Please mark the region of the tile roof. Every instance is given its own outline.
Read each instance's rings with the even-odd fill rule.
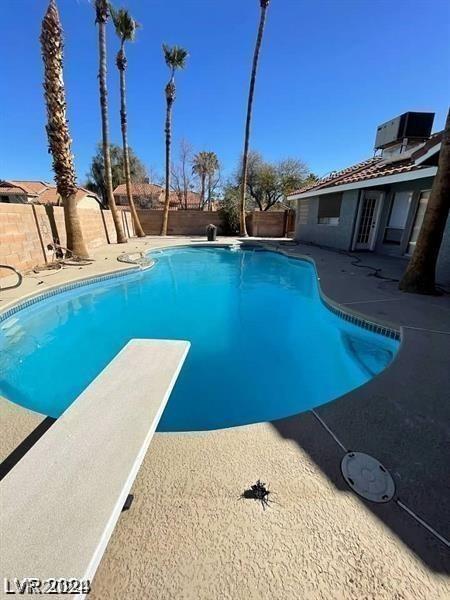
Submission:
[[[373,157],[344,169],[333,173],[296,191],[288,195],[290,196],[316,190],[325,189],[358,182],[415,171],[427,168],[427,165],[418,165],[415,161],[426,153],[440,142],[442,137],[442,131],[430,137],[428,141],[419,148],[403,155],[397,155],[386,158],[381,156]]]
[[[10,183],[18,186],[27,191],[29,195],[39,194],[47,188],[47,187],[53,185],[43,181],[37,180],[39,181],[33,180],[15,180]]]
[[[158,184],[148,183],[131,183],[131,189],[133,196],[158,196],[160,207],[163,207],[164,203],[164,188]],[[187,204],[188,209],[200,209],[200,195],[198,192],[188,191]],[[184,208],[185,206],[184,196],[180,197],[177,191],[171,191],[169,205],[174,208]],[[115,196],[127,196],[126,184],[120,184],[113,192]]]
[[[49,184],[39,181],[25,181],[0,180],[0,186],[2,193],[10,195],[17,195],[38,196],[39,193],[46,189]]]
[[[156,184],[150,183],[145,183],[131,183],[131,190],[133,195],[142,196],[158,194],[162,194],[163,190],[162,186]],[[126,184],[124,183],[118,185],[114,190],[113,195],[127,195]]]
[[[46,189],[40,194],[36,200],[37,203],[42,204],[53,205],[58,206],[62,204],[61,201],[60,195],[59,195],[55,186],[51,186]],[[77,201],[79,201],[87,196],[93,198],[99,202],[97,195],[94,192],[78,186],[76,196]]]
[[[201,197],[199,193],[191,191],[188,191],[187,196],[187,209],[199,209],[200,205]],[[183,194],[180,199],[178,192],[172,191],[170,195],[170,204],[175,206],[175,204],[184,208],[185,206],[185,200]]]
[[[28,201],[32,203],[54,205],[59,205],[61,201],[55,185],[41,181],[17,180],[13,181],[9,180],[0,180],[0,194],[15,196],[28,196]],[[83,187],[79,186],[77,189],[77,201],[87,196],[90,196],[99,201],[97,195]]]

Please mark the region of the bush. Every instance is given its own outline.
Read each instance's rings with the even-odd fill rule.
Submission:
[[[239,234],[240,228],[239,200],[238,189],[231,187],[225,188],[225,194],[220,207],[219,211],[223,219],[224,235],[234,235]]]

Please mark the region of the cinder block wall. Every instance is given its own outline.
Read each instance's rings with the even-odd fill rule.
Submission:
[[[0,203],[0,263],[11,265],[20,270],[24,271],[43,264],[52,257],[52,252],[47,250],[47,245],[57,238],[62,246],[66,246],[66,237],[63,208],[39,205]],[[117,240],[110,211],[103,211],[96,209],[79,208],[79,212],[85,240],[90,250],[106,243],[113,243]],[[130,214],[124,212],[122,216],[131,233],[132,229]],[[10,275],[10,271],[3,269],[0,273],[0,277]]]
[[[255,237],[284,237],[286,228],[289,228],[286,211],[275,211],[271,212],[259,211],[255,211],[247,216],[246,222],[249,235]]]
[[[218,234],[223,234],[223,219],[220,213],[215,211],[210,212],[206,211],[187,210],[169,211],[168,228],[168,235],[205,235],[207,225],[212,224],[218,227]],[[161,230],[163,214],[162,210],[144,210],[138,210],[139,219],[146,235],[159,235]]]

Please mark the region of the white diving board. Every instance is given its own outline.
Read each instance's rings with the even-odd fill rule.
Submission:
[[[129,342],[123,349],[0,482],[0,576],[12,581],[29,577],[45,580],[53,578],[92,580],[152,438],[189,349],[190,343],[185,341],[135,339]],[[3,579],[0,583],[0,597],[11,598],[5,591]],[[60,596],[83,598],[85,594]],[[55,378],[59,374],[55,364]]]

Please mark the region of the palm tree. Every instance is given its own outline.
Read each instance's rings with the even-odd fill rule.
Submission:
[[[96,22],[98,24],[99,40],[99,82],[102,129],[102,137],[105,171],[105,184],[108,203],[112,216],[116,232],[117,239],[117,243],[126,243],[127,239],[124,232],[119,212],[116,206],[113,193],[111,167],[109,136],[108,109],[107,86],[107,66],[106,43],[106,24],[109,17],[109,5],[107,0],[95,0]]]
[[[437,294],[435,279],[436,265],[450,208],[450,110],[449,110],[442,139],[437,172],[433,184],[414,252],[406,270],[399,284],[399,289],[408,292],[426,294]]]
[[[242,170],[241,192],[240,205],[240,235],[247,237],[247,232],[245,218],[245,206],[247,179],[248,155],[249,151],[250,129],[252,114],[252,109],[255,83],[259,56],[262,41],[266,18],[266,13],[270,0],[259,0],[261,9],[259,26],[255,48],[254,52],[248,100],[245,133],[244,148]]]
[[[211,211],[211,203],[212,183],[214,175],[219,169],[219,161],[215,152],[202,151],[195,155],[192,164],[192,171],[199,177],[201,184],[201,194],[200,205],[203,208],[207,202]],[[206,196],[206,188],[208,192]]]
[[[125,53],[125,42],[134,40],[135,34],[138,24],[126,9],[120,9],[116,11],[110,6],[111,15],[115,28],[117,34],[120,40],[120,47],[116,59],[116,64],[119,71],[120,81],[120,97],[121,103],[120,114],[124,160],[124,170],[127,194],[135,230],[138,237],[145,237],[134,203],[131,188],[131,180],[130,163],[128,143],[126,97],[126,92],[125,71],[127,64],[127,59]]]
[[[66,246],[76,258],[88,258],[88,253],[84,240],[77,205],[76,195],[77,191],[76,177],[71,149],[71,141],[66,116],[66,102],[63,78],[63,44],[62,29],[55,0],[50,0],[48,8],[43,20],[40,39],[42,55],[44,64],[44,93],[47,111],[47,123],[46,128],[48,139],[49,149],[53,157],[53,167],[58,192],[62,199],[64,210],[64,215],[67,241]]]
[[[216,173],[219,169],[219,161],[217,156],[215,152],[208,152],[207,164],[208,170],[207,174],[208,178],[208,190],[207,199],[208,207],[210,211],[212,210],[211,199],[212,192],[213,186],[213,179]],[[216,182],[217,185],[217,179]]]
[[[170,161],[171,139],[171,118],[172,108],[176,93],[175,80],[175,70],[184,68],[188,54],[186,50],[178,46],[169,47],[167,44],[162,44],[165,61],[170,71],[170,78],[165,88],[166,104],[166,110],[165,133],[166,138],[165,191],[165,199],[161,235],[167,235],[170,193]]]
[[[192,171],[200,180],[201,186],[200,203],[202,209],[205,203],[206,180],[208,173],[208,152],[203,151],[196,154],[194,157],[192,165]]]

